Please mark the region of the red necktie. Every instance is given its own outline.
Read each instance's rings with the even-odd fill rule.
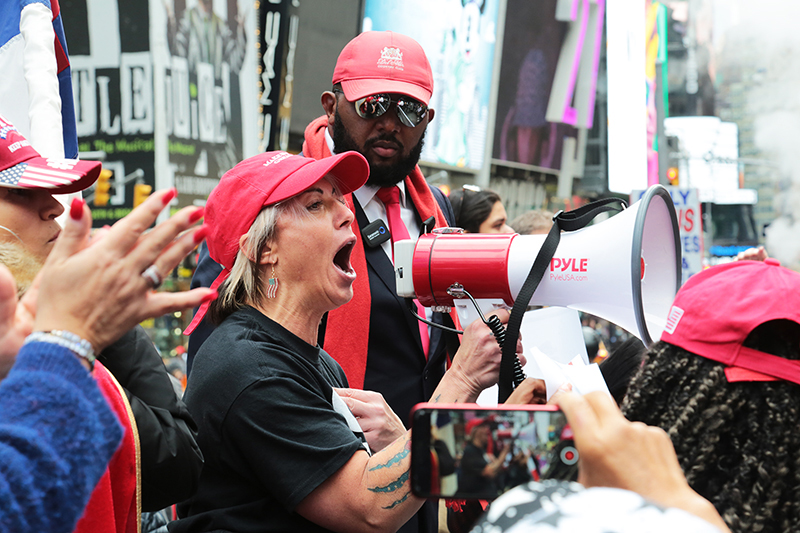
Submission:
[[[401,216],[400,201],[400,192],[397,186],[378,189],[377,197],[383,202],[386,209],[389,228],[391,235],[392,245],[397,241],[410,239],[410,236]],[[418,321],[423,351],[427,359],[429,350],[429,343],[430,343],[427,325],[423,321]],[[421,317],[425,317],[425,308],[416,300],[414,300],[418,313]],[[394,260],[393,247],[392,248],[392,260]]]

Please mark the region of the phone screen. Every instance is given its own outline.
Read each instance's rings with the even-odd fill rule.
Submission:
[[[474,405],[419,404],[415,409],[412,420],[411,483],[414,494],[424,498],[492,499],[519,484],[546,479],[573,480],[577,478],[578,455],[564,414],[554,406],[526,405],[492,408],[484,408]]]

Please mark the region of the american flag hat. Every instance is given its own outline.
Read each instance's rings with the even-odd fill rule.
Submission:
[[[69,193],[81,191],[94,183],[98,177],[101,169],[101,163],[92,161],[83,161],[71,159],[43,158],[17,130],[4,118],[0,115],[0,187],[24,189],[45,189],[54,193]]]

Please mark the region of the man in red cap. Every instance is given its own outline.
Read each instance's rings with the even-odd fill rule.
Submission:
[[[362,33],[349,42],[339,55],[332,79],[332,90],[323,93],[321,99],[325,114],[312,122],[305,131],[302,155],[319,159],[351,150],[361,153],[369,162],[370,176],[366,184],[345,198],[356,216],[353,228],[358,240],[350,260],[357,274],[352,301],[329,313],[320,328],[319,343],[343,367],[351,387],[380,392],[394,412],[405,422],[413,405],[428,399],[443,375],[448,355],[454,355],[458,339],[453,339],[450,350],[446,344],[451,341],[437,328],[430,328],[415,317],[404,300],[396,294],[392,242],[408,238],[415,239],[426,230],[455,224],[452,208],[442,192],[427,184],[417,165],[422,149],[426,126],[434,117],[434,110],[427,107],[433,90],[433,76],[429,62],[421,46],[409,37],[389,31]],[[426,505],[422,512],[403,527],[402,531],[436,531],[435,505]],[[209,286],[221,268],[202,255],[192,286]],[[190,357],[209,333],[205,327],[191,336],[189,352]],[[433,312],[432,321],[452,323],[452,318]],[[371,237],[382,227],[389,240]],[[417,306],[415,312],[422,315],[426,312]]]

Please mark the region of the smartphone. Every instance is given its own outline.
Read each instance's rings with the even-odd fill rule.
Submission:
[[[546,479],[577,480],[578,454],[565,416],[557,407],[545,405],[516,405],[487,408],[474,404],[445,404],[423,403],[417,405],[412,412],[411,463],[411,478],[412,492],[422,498],[492,499],[519,484]]]

